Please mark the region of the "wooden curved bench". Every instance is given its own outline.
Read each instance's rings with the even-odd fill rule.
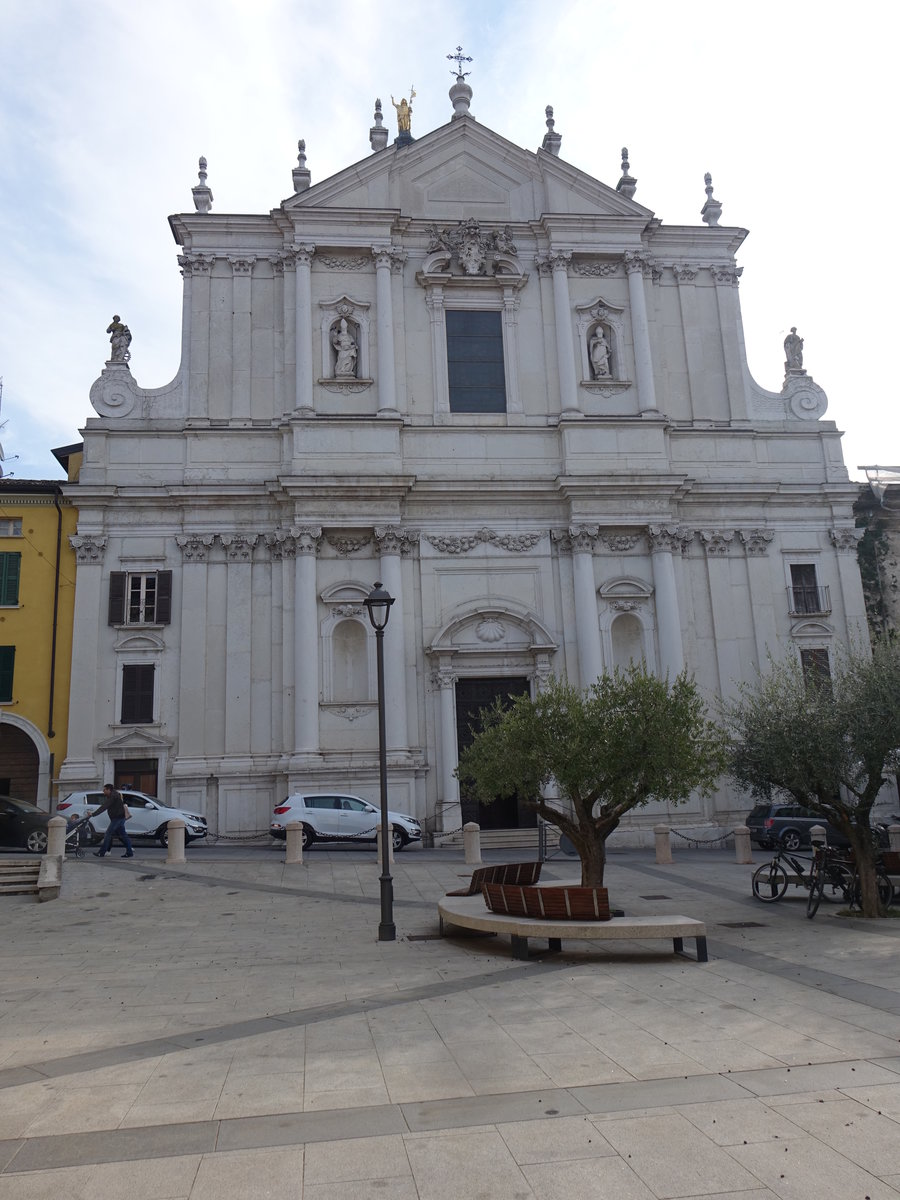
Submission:
[[[608,920],[586,919],[580,920],[525,916],[515,916],[487,910],[482,896],[447,896],[438,903],[440,934],[444,935],[448,926],[491,934],[505,934],[511,937],[513,958],[528,959],[528,938],[533,937],[547,938],[550,951],[561,951],[563,940],[577,939],[597,941],[622,940],[669,940],[676,954],[684,953],[684,939],[695,939],[697,962],[708,962],[706,930],[703,922],[680,915],[621,917],[613,917]]]
[[[542,865],[541,861],[506,864],[496,864],[478,868],[474,871],[467,887],[445,893],[451,896],[481,895],[484,883],[529,885],[535,884],[540,876]]]
[[[602,887],[564,885],[524,886],[502,883],[486,882],[482,889],[488,911],[514,916],[533,917],[551,920],[585,920],[607,921],[611,919],[608,890]]]

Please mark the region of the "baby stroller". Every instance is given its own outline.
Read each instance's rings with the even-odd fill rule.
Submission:
[[[80,859],[85,857],[85,847],[93,843],[94,836],[89,817],[81,819],[70,818],[67,822],[67,828],[65,840],[65,847],[67,852],[70,850],[74,852],[75,857]]]

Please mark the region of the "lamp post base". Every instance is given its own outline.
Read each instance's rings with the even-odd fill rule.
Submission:
[[[382,875],[380,879],[381,897],[381,920],[379,924],[378,941],[396,941],[396,926],[393,920],[393,883],[391,875]]]

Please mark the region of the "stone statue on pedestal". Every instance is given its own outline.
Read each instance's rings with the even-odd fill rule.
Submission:
[[[110,335],[111,351],[109,361],[127,363],[131,357],[129,348],[132,338],[129,328],[121,322],[120,316],[116,313],[106,331]]]
[[[796,327],[791,327],[790,333],[784,340],[785,360],[785,371],[790,372],[803,370],[803,351],[804,339],[798,336]]]
[[[610,378],[610,348],[602,327],[598,325],[590,341],[589,348],[590,359],[594,378]]]
[[[333,330],[332,337],[332,344],[336,352],[335,373],[335,378],[355,378],[358,349],[356,341],[350,333],[346,318],[342,318],[338,327]]]

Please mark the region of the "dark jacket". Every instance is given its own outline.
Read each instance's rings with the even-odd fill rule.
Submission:
[[[125,801],[121,793],[114,788],[110,795],[93,815],[97,815],[103,812],[107,812],[111,821],[119,820],[125,818]]]

